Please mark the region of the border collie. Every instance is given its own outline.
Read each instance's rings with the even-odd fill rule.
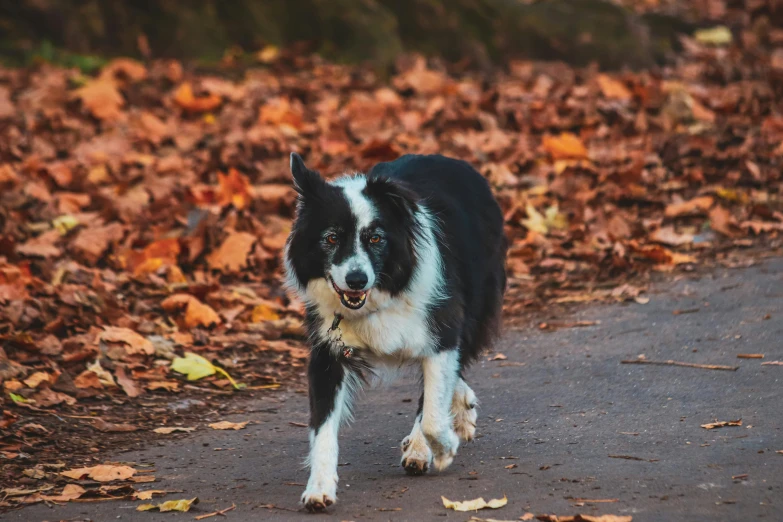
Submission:
[[[308,169],[300,156],[292,152],[290,165],[298,197],[296,218],[284,254],[287,286],[306,304],[305,324],[311,345],[309,368],[310,429],[309,480],[301,500],[309,511],[321,511],[336,501],[339,425],[350,418],[353,395],[374,371],[413,363],[421,368],[423,389],[412,431],[402,442],[402,465],[408,474],[423,474],[432,466],[439,471],[451,465],[461,439],[469,442],[475,435],[477,397],[464,379],[463,371],[497,335],[506,280],[504,264],[507,249],[502,214],[486,180],[466,162],[437,155],[409,155],[373,167],[368,174],[349,175],[327,182],[315,171]]]

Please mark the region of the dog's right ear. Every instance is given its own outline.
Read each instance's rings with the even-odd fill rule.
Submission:
[[[323,186],[325,182],[318,172],[307,168],[302,157],[293,151],[290,156],[290,167],[293,177],[295,190],[303,197],[316,194],[319,188]]]

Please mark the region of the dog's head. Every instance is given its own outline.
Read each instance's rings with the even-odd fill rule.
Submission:
[[[299,154],[291,153],[291,167],[295,188],[299,194],[296,218],[285,250],[285,262],[288,282],[306,302],[351,315],[361,315],[377,310],[407,286],[415,264],[415,240],[418,229],[416,195],[402,183],[384,178],[360,175],[346,176],[328,183],[316,171],[308,169]]]

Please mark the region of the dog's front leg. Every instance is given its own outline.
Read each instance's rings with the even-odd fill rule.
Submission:
[[[434,455],[433,464],[436,470],[443,470],[451,464],[459,445],[459,439],[453,428],[453,417],[451,411],[451,406],[459,370],[459,355],[457,349],[451,349],[440,352],[434,356],[424,359],[422,364],[424,387],[421,424],[421,429]]]
[[[356,383],[355,376],[340,363],[330,352],[327,343],[313,348],[308,368],[310,407],[310,452],[308,460],[310,468],[310,475],[306,489],[302,496],[302,501],[309,511],[321,511],[336,501],[338,453],[338,431],[343,420],[350,415],[352,388]]]

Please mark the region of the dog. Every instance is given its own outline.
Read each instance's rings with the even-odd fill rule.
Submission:
[[[424,474],[431,466],[440,471],[451,465],[461,440],[472,441],[476,428],[476,395],[464,380],[463,372],[498,335],[503,296],[506,284],[505,261],[507,248],[502,214],[486,180],[466,162],[437,155],[405,155],[396,160],[375,165],[367,174],[352,174],[327,182],[318,172],[308,169],[300,155],[291,153],[290,166],[298,196],[296,215],[284,252],[285,283],[305,304],[305,325],[311,349],[308,367],[310,414],[310,476],[301,500],[309,511],[321,511],[336,502],[339,427],[351,417],[352,400],[356,392],[376,370],[412,365],[421,367],[423,389],[412,431],[402,442],[402,465],[409,475]]]

